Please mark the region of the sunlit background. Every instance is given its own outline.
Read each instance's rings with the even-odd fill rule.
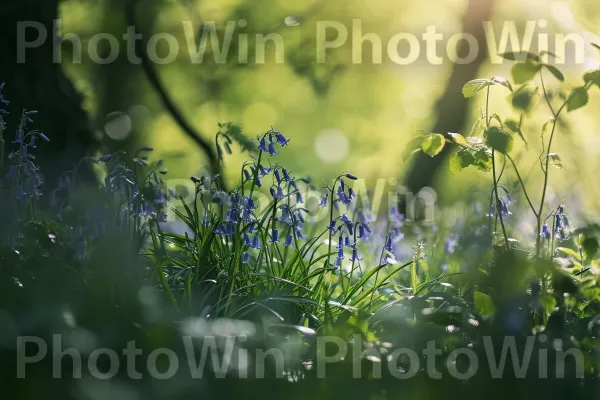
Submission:
[[[163,66],[155,66],[171,97],[188,120],[201,135],[212,143],[220,121],[240,124],[246,135],[253,137],[273,127],[291,138],[291,148],[278,160],[296,173],[308,175],[318,184],[328,181],[342,171],[349,171],[365,179],[368,186],[373,187],[378,179],[402,178],[413,160],[402,157],[406,144],[417,131],[433,129],[437,117],[436,102],[446,90],[455,65],[446,58],[445,44],[437,49],[444,61],[439,67],[428,64],[423,45],[420,59],[408,66],[396,65],[386,57],[387,40],[395,34],[405,32],[420,36],[432,25],[447,38],[456,33],[468,31],[469,25],[481,23],[467,0],[445,0],[430,2],[378,0],[361,1],[281,0],[175,0],[171,1],[144,1],[138,12],[140,26],[145,26],[145,33],[168,33],[177,37],[181,48],[177,61]],[[128,63],[124,50],[116,62],[105,67],[88,62],[67,65],[69,75],[85,98],[85,105],[92,118],[97,139],[109,148],[144,144],[156,147],[166,161],[171,178],[184,178],[201,172],[206,162],[203,154],[183,132],[166,110],[139,65]],[[589,107],[566,116],[557,136],[554,149],[560,154],[565,168],[552,170],[550,202],[564,200],[580,213],[599,208],[597,171],[600,166],[599,97],[592,91]],[[563,86],[565,91],[582,83],[582,73],[600,67],[600,53],[588,43],[599,43],[600,9],[594,1],[495,0],[491,18],[498,37],[505,21],[515,21],[522,36],[528,20],[538,23],[536,34],[577,33],[586,39],[585,64],[570,63],[561,67],[567,78]],[[216,64],[208,57],[206,63],[194,65],[190,61],[182,21],[191,21],[197,29],[206,21],[215,21],[218,27],[242,19],[248,21],[244,33],[278,33],[285,39],[285,63],[277,64],[271,47],[264,65],[238,63],[235,50],[226,64]],[[75,32],[85,40],[100,32],[124,33],[126,24],[121,1],[107,0],[94,2],[70,0],[62,3],[63,33]],[[526,119],[524,131],[528,146],[517,139],[514,153],[529,184],[535,184],[542,176],[539,166],[542,126],[550,115],[546,107],[539,107]],[[456,176],[449,174],[446,162],[436,179],[440,201],[450,205],[473,200],[471,188],[489,188],[490,178],[474,170],[467,170]],[[316,64],[317,25],[318,21],[338,21],[348,28],[350,37],[345,47],[328,52],[328,63]],[[376,33],[383,42],[383,64],[373,66],[371,44],[364,43],[363,64],[352,64],[352,19],[361,19],[363,33]],[[491,98],[491,111],[505,118],[519,119],[510,106],[509,92],[495,89]],[[510,76],[511,62],[494,65],[487,59],[474,77]],[[226,157],[225,175],[234,180],[246,155],[234,149],[234,154]],[[469,107],[468,123],[463,132],[466,136],[479,115],[485,98],[477,96]],[[558,88],[560,82],[548,75],[547,84],[550,89]],[[508,171],[504,178],[509,182],[516,182],[514,175]],[[525,220],[523,230],[532,230],[532,221]],[[70,44],[64,44],[66,60]],[[239,44],[234,34],[233,49]]]

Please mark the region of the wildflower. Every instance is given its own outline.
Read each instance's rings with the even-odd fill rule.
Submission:
[[[340,259],[344,259],[344,247],[343,242],[342,235],[340,235],[338,243],[337,252],[338,250],[337,258]]]
[[[498,199],[498,209],[500,213],[501,216],[508,216],[512,215],[512,212],[509,211],[508,208],[507,204],[502,198]]]
[[[279,154],[275,149],[274,145],[273,143],[269,143],[268,148],[268,152],[270,156],[272,156],[278,154]]]
[[[297,191],[296,194],[296,203],[303,203],[304,201],[302,195],[300,191]]]
[[[290,176],[288,170],[287,172],[286,168],[282,168],[283,178],[284,181],[289,182],[292,180]]]
[[[242,256],[241,261],[243,264],[248,264],[249,260],[249,253],[247,252],[243,252]]]
[[[274,171],[274,175],[278,184],[278,186],[281,182],[281,177],[279,171],[277,169]]]
[[[352,253],[352,258],[349,260],[353,262],[357,261],[361,261],[362,259],[363,258],[359,258],[358,251],[358,250],[354,245]]]
[[[358,179],[355,175],[349,174],[345,174],[344,176],[349,179],[353,180],[357,180]]]
[[[384,250],[385,250],[389,252],[393,252],[392,242],[392,238],[388,235],[386,242],[384,246]]]
[[[245,168],[243,169],[243,173],[244,175],[246,180],[249,181],[252,179],[250,172]]]
[[[290,247],[292,244],[293,238],[293,234],[291,229],[289,229],[288,234],[284,243],[285,248],[286,247]]]
[[[266,141],[265,137],[262,137],[259,141],[259,143],[258,150],[266,152],[268,152],[268,147],[267,149]]]
[[[550,239],[551,235],[549,231],[548,225],[547,224],[543,224],[542,229],[540,235],[542,238],[546,239]]]
[[[270,242],[273,243],[278,243],[279,241],[279,232],[277,228],[274,228],[272,231],[272,238]]]
[[[444,245],[444,249],[447,254],[453,254],[458,244],[458,240],[454,237],[449,237],[451,238],[447,238]]]
[[[252,241],[252,245],[251,247],[255,249],[260,249],[262,248],[260,244],[259,239],[257,234],[255,234]]]
[[[275,134],[277,142],[282,146],[288,145],[286,144],[289,143],[289,139],[287,139],[284,135],[279,132],[276,132]]]
[[[320,201],[319,206],[320,207],[327,207],[328,197],[328,193],[324,193]]]
[[[42,133],[38,133],[38,135],[44,142],[49,143],[50,141],[50,140],[46,135]]]

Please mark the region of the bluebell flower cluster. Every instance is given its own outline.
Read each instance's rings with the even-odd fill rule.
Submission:
[[[561,241],[567,240],[569,236],[569,220],[564,210],[564,206],[560,205],[557,209],[554,216],[554,230],[557,235],[558,239]]]
[[[8,157],[10,164],[6,177],[11,181],[11,191],[14,200],[22,204],[27,204],[42,197],[40,192],[41,181],[38,173],[39,169],[34,163],[35,157],[29,152],[36,147],[36,139],[38,138],[45,142],[50,142],[49,138],[42,133],[28,128],[33,124],[32,116],[37,112],[24,110],[21,116],[21,120],[14,139],[13,144],[16,144],[17,149],[10,153]]]
[[[282,147],[286,146],[290,140],[285,137],[281,132],[277,132],[272,129],[261,137],[259,137],[255,140],[259,141],[258,150],[267,153],[271,156],[279,154],[276,150],[276,144]]]

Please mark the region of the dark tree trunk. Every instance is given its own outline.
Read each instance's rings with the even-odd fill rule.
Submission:
[[[82,107],[82,99],[64,73],[60,64],[53,63],[53,20],[58,18],[58,0],[13,0],[3,2],[0,6],[0,82],[6,82],[4,91],[5,97],[11,102],[9,108],[11,112],[8,129],[3,135],[9,144],[22,109],[37,110],[38,114],[34,118],[35,123],[34,128],[46,134],[52,143],[40,145],[35,153],[37,161],[41,168],[40,172],[50,188],[54,186],[57,178],[62,171],[71,169],[86,154],[93,142],[88,124],[88,118]],[[43,24],[48,35],[44,43],[39,47],[27,49],[25,63],[19,63],[17,56],[19,50],[18,35],[18,23],[25,21],[34,21]],[[38,36],[38,31],[32,27],[26,30],[26,39],[33,42]],[[92,179],[92,174],[82,170],[80,177]]]
[[[462,88],[465,83],[476,78],[481,66],[486,59],[487,49],[487,44],[482,21],[490,21],[494,0],[470,0],[463,21],[463,28],[462,32],[473,35],[479,41],[479,56],[474,62],[464,65],[456,64],[443,94],[436,104],[437,121],[431,131],[436,133],[461,132],[465,129],[469,111],[469,102],[462,96]],[[447,162],[450,152],[450,148],[445,148],[440,155],[432,158],[421,152],[417,153],[411,166],[405,175],[404,184],[412,193],[418,193],[423,187],[433,187],[436,174],[442,165]],[[462,54],[467,50],[463,40],[457,54]]]

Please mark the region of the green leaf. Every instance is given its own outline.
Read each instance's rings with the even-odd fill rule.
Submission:
[[[423,141],[426,136],[426,135],[421,134],[417,136],[416,136],[409,141],[403,153],[403,157],[405,160],[417,152],[421,151],[421,146]]]
[[[572,257],[576,260],[578,261],[582,261],[580,255],[574,250],[569,248],[559,247],[558,246],[557,250],[562,253],[566,255],[568,255]]]
[[[561,159],[559,155],[555,153],[549,153],[548,156],[549,160],[549,164],[559,169],[561,169],[564,167]]]
[[[478,291],[474,291],[474,301],[476,312],[483,317],[493,316],[496,311],[492,298],[488,295]]]
[[[582,247],[586,256],[586,259],[589,260],[593,258],[598,251],[600,247],[600,246],[596,237],[589,237],[583,240],[583,242]]]
[[[551,65],[544,64],[544,67],[548,69],[559,81],[564,82],[565,78],[561,71],[557,68]]]
[[[522,86],[518,90],[514,92],[511,101],[513,107],[524,112],[530,112],[534,105],[534,97],[538,92],[538,87]]]
[[[513,92],[513,89],[511,83],[506,78],[497,76],[495,76],[491,78],[491,81],[505,87],[511,91],[509,92]]]
[[[584,81],[587,83],[592,82],[600,87],[600,70],[594,70],[596,71],[591,71],[584,74]]]
[[[475,158],[471,152],[466,149],[465,149],[453,154],[450,159],[449,164],[450,170],[454,175],[460,172],[464,169],[474,164],[475,162]]]
[[[513,79],[516,84],[523,84],[528,82],[535,77],[535,76],[541,69],[541,64],[536,63],[529,61],[524,62],[515,64],[511,71]]]
[[[467,83],[463,86],[462,93],[465,98],[469,98],[474,96],[481,91],[486,88],[494,84],[490,80],[486,79],[476,79]]]
[[[513,139],[511,135],[505,131],[498,127],[492,126],[493,127],[488,127],[484,133],[485,142],[491,148],[501,153],[505,154],[509,153],[512,148],[513,144]]]
[[[591,45],[599,50],[600,50],[600,45],[596,44],[597,43],[592,43]]]
[[[483,172],[489,172],[492,168],[492,162],[491,151],[486,148],[482,148],[473,153],[474,158],[475,160],[473,164],[476,168]]]
[[[448,133],[448,134],[452,139],[455,143],[460,144],[458,145],[468,146],[467,140],[460,134],[456,133]]]
[[[432,134],[426,137],[423,141],[421,145],[421,149],[429,156],[433,157],[439,154],[443,149],[445,145],[445,139],[443,135],[439,134]]]
[[[521,62],[529,60],[538,61],[541,59],[536,55],[532,53],[526,52],[508,52],[506,53],[500,54],[500,56],[508,60],[515,61],[521,61]]]
[[[587,91],[585,87],[581,87],[573,90],[570,95],[567,101],[567,105],[568,111],[573,111],[580,108],[585,106],[589,100],[589,96]]]
[[[528,144],[519,125],[520,124],[516,121],[511,119],[505,121],[504,125],[508,128],[515,133],[517,133],[526,145],[528,145]]]

